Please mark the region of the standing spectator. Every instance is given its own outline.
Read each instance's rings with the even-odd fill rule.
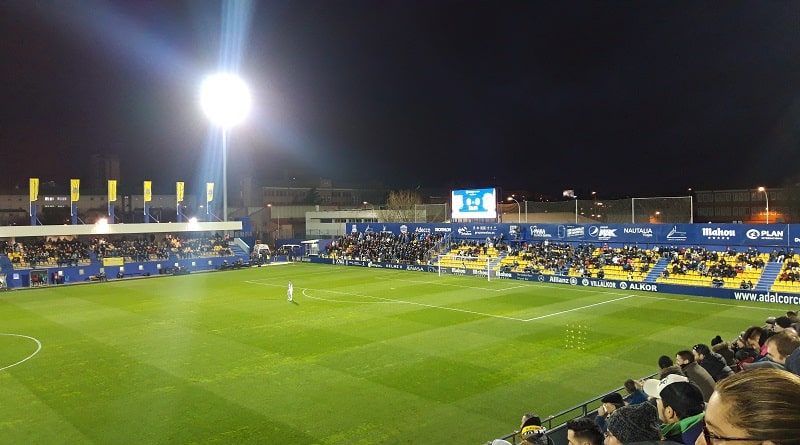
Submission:
[[[685,377],[671,375],[661,380],[650,379],[644,382],[643,387],[647,395],[656,398],[659,418],[662,422],[661,433],[665,439],[688,445],[693,445],[703,430],[704,403],[703,396],[699,388]]]
[[[733,371],[727,365],[724,358],[719,354],[712,352],[706,344],[698,344],[692,347],[695,359],[717,382],[733,374]]]
[[[685,375],[693,382],[697,385],[703,395],[704,402],[708,402],[713,392],[716,383],[712,376],[702,367],[697,364],[693,353],[687,350],[681,350],[676,355],[676,361],[681,367]]]
[[[738,373],[719,382],[706,408],[705,420],[706,428],[698,440],[696,445],[711,445],[741,441],[751,444],[760,443],[779,445],[800,445],[800,406],[797,402],[797,396],[800,392],[800,376],[776,369],[759,369]]]

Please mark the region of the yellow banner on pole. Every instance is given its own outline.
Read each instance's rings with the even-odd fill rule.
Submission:
[[[185,183],[183,182],[176,182],[176,190],[177,202],[183,202],[184,198]]]
[[[152,181],[144,181],[144,202],[150,202],[152,199]]]
[[[79,192],[80,186],[80,179],[71,179],[71,202],[75,202],[79,201],[80,191]]]
[[[207,182],[207,203],[213,201],[214,189],[214,184],[213,182],[209,182],[208,184]]]
[[[30,201],[33,202],[38,200],[39,184],[39,178],[30,178]]]
[[[108,180],[108,201],[111,202],[115,202],[117,199],[117,180]]]

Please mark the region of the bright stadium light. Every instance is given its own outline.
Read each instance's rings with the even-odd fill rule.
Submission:
[[[227,205],[227,135],[228,129],[242,122],[250,111],[251,105],[251,96],[248,88],[242,79],[235,75],[227,73],[222,73],[209,76],[202,83],[200,94],[200,107],[212,123],[220,127],[222,131],[223,183],[223,221],[227,222],[228,218]]]

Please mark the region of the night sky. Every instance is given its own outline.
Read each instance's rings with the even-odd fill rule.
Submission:
[[[678,195],[692,189],[775,187],[800,179],[800,2],[796,1],[379,1],[255,1],[244,33],[240,72],[253,89],[255,109],[245,123],[231,131],[228,173],[231,185],[245,174],[266,185],[287,177],[328,177],[337,185],[384,185],[392,188],[493,186],[557,195],[565,188],[584,196],[595,190],[600,197]],[[0,188],[27,187],[28,176],[63,183],[66,193],[70,177],[84,177],[91,153],[113,153],[122,160],[122,187],[153,179],[155,190],[172,191],[176,180],[198,187],[219,171],[219,151],[197,99],[201,78],[216,70],[220,57],[222,4],[208,1],[62,2],[16,0],[0,2],[0,146],[5,159]]]

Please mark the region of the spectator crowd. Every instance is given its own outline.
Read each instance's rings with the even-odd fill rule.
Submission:
[[[625,395],[615,391],[601,398],[601,405],[593,415],[569,420],[566,424],[568,445],[618,445],[638,443],[673,445],[713,445],[738,442],[777,445],[800,445],[800,342],[798,317],[796,311],[787,311],[785,315],[768,318],[764,324],[749,326],[731,341],[724,341],[718,334],[708,344],[700,343],[676,352],[674,358],[664,355],[658,359],[659,370],[654,378],[624,381]],[[523,445],[547,445],[553,442],[547,438],[546,429],[540,426],[538,435],[526,434],[526,416],[520,429],[502,439],[488,442],[493,445],[509,445],[507,438],[518,437]],[[543,425],[535,415],[527,413],[528,419],[534,416],[539,425]]]

